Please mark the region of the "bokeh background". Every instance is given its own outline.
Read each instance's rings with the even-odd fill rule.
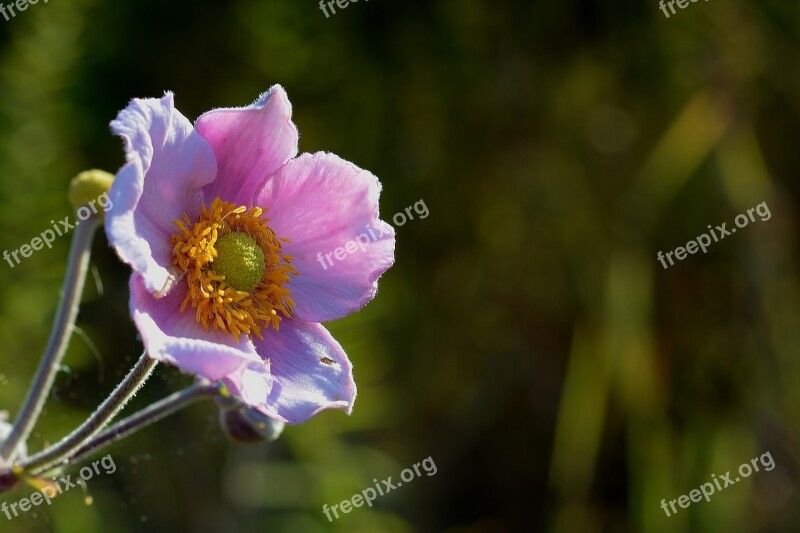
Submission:
[[[234,445],[219,431],[214,403],[201,402],[109,449],[119,470],[89,481],[90,506],[79,489],[10,522],[0,515],[0,530],[28,532],[512,532],[800,531],[798,452],[800,421],[800,289],[797,247],[800,153],[800,4],[785,0],[696,2],[667,19],[653,0],[647,2],[436,0],[420,2],[360,1],[327,19],[313,0],[50,0],[0,23],[0,249],[15,249],[72,212],[64,194],[69,178],[88,167],[116,170],[124,162],[120,143],[106,126],[131,98],[175,92],[177,107],[192,120],[208,108],[246,105],[275,82],[287,88],[301,136],[301,151],[329,150],[375,173],[384,182],[381,209],[385,219],[422,199],[431,213],[397,228],[396,265],[382,278],[377,299],[360,313],[328,325],[354,361],[359,394],[354,413],[324,412],[303,426],[289,427],[275,444]],[[29,444],[33,450],[57,439],[81,422],[131,366],[142,349],[127,311],[127,270],[98,233],[78,327],[46,412]],[[14,268],[0,262],[0,407],[17,412],[42,352],[57,303],[70,239],[64,237]],[[664,271],[655,257],[765,201],[773,214]],[[330,524],[321,511],[429,456],[438,470]],[[668,518],[658,506],[769,450],[776,465]],[[126,414],[190,383],[188,377],[161,366]],[[24,488],[1,496],[8,503],[30,494]]]

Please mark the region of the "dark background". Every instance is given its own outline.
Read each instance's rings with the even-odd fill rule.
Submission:
[[[124,153],[106,126],[132,97],[157,97],[174,90],[177,107],[191,120],[210,108],[246,105],[276,82],[286,87],[301,135],[300,152],[331,151],[375,173],[383,183],[381,210],[384,220],[423,199],[431,214],[397,228],[396,265],[382,278],[377,299],[360,313],[328,325],[354,362],[359,394],[352,417],[326,411],[270,445],[232,445],[218,429],[214,404],[201,402],[109,449],[119,470],[89,481],[90,506],[78,489],[0,527],[1,531],[64,532],[449,531],[777,532],[800,530],[797,457],[800,421],[800,292],[797,245],[800,151],[800,5],[788,0],[696,2],[666,19],[655,2],[432,0],[423,2],[359,1],[327,19],[313,0],[50,0],[0,23],[0,248],[14,250],[72,212],[65,195],[68,180],[85,168],[119,169]],[[46,412],[29,444],[34,450],[63,436],[85,418],[129,368],[142,350],[127,310],[129,272],[98,233],[92,261],[102,288],[90,276],[78,324],[85,337],[75,335]],[[43,350],[56,307],[69,244],[66,236],[13,269],[0,262],[1,405],[16,414]],[[658,506],[769,450],[777,465],[668,518]],[[333,505],[429,456],[438,470],[330,524],[322,513],[323,504]],[[664,270],[655,257],[765,201],[773,215]],[[162,365],[126,413],[188,385],[190,378]],[[31,493],[25,488],[2,496],[10,503]]]

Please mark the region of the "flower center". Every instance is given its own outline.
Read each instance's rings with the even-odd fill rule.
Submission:
[[[261,336],[261,328],[272,326],[277,330],[282,318],[291,316],[294,304],[286,285],[290,274],[297,275],[296,269],[290,264],[292,257],[281,253],[282,242],[287,239],[279,239],[268,225],[261,208],[238,206],[216,198],[209,209],[203,204],[199,218],[194,222],[184,213],[182,219],[174,222],[181,231],[171,236],[173,262],[185,275],[188,291],[180,310],[184,312],[189,305],[195,309],[195,319],[207,330],[213,328],[232,334],[237,341],[240,334]]]
[[[211,264],[211,268],[215,273],[224,276],[224,281],[235,290],[249,292],[256,288],[263,276],[265,269],[264,253],[253,238],[242,232],[233,232],[222,236],[217,241],[215,247],[218,255]]]

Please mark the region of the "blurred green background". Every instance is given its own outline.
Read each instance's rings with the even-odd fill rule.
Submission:
[[[0,23],[0,249],[14,250],[71,212],[64,193],[69,179],[85,168],[119,169],[124,153],[106,125],[130,99],[175,91],[177,107],[192,120],[209,108],[246,105],[275,82],[287,88],[301,136],[300,151],[329,150],[375,173],[383,182],[383,219],[423,199],[431,214],[398,227],[397,263],[382,279],[377,299],[358,314],[328,325],[354,362],[359,394],[352,417],[327,411],[269,445],[235,446],[218,430],[216,407],[201,402],[109,449],[119,470],[89,481],[90,506],[79,489],[9,522],[0,514],[0,531],[43,532],[506,532],[799,531],[800,287],[797,247],[800,153],[800,4],[785,0],[698,2],[666,19],[655,2],[434,0],[422,2],[360,1],[326,19],[314,0],[51,0]],[[59,438],[82,421],[132,365],[142,349],[127,311],[127,270],[98,234],[78,326],[51,400],[29,444],[33,450]],[[35,370],[55,312],[70,239],[64,237],[15,268],[0,262],[0,344],[0,406],[16,414]],[[665,270],[655,258],[766,200],[773,218],[752,225]],[[329,524],[322,510],[430,456],[438,470]],[[769,450],[777,465],[667,518],[659,506]],[[126,412],[168,395],[191,380],[162,366]],[[27,488],[2,495],[10,503],[30,494]]]

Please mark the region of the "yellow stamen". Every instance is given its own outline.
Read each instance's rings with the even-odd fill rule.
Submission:
[[[297,271],[290,263],[291,257],[281,253],[281,243],[289,241],[277,237],[262,216],[264,209],[257,207],[249,208],[228,203],[216,198],[209,209],[204,204],[197,221],[193,224],[186,213],[174,223],[180,231],[170,236],[173,247],[173,264],[184,272],[188,290],[180,309],[182,313],[190,304],[195,310],[196,320],[207,330],[213,328],[232,334],[238,342],[239,334],[262,336],[261,329],[272,326],[277,330],[282,318],[291,316],[294,306],[289,289],[285,287],[290,275],[297,275]],[[231,233],[241,233],[250,237],[264,253],[264,272],[256,286],[248,291],[238,290],[226,283],[225,276],[213,271],[213,264],[219,253],[215,246],[222,237]],[[231,264],[229,257],[225,264]]]

